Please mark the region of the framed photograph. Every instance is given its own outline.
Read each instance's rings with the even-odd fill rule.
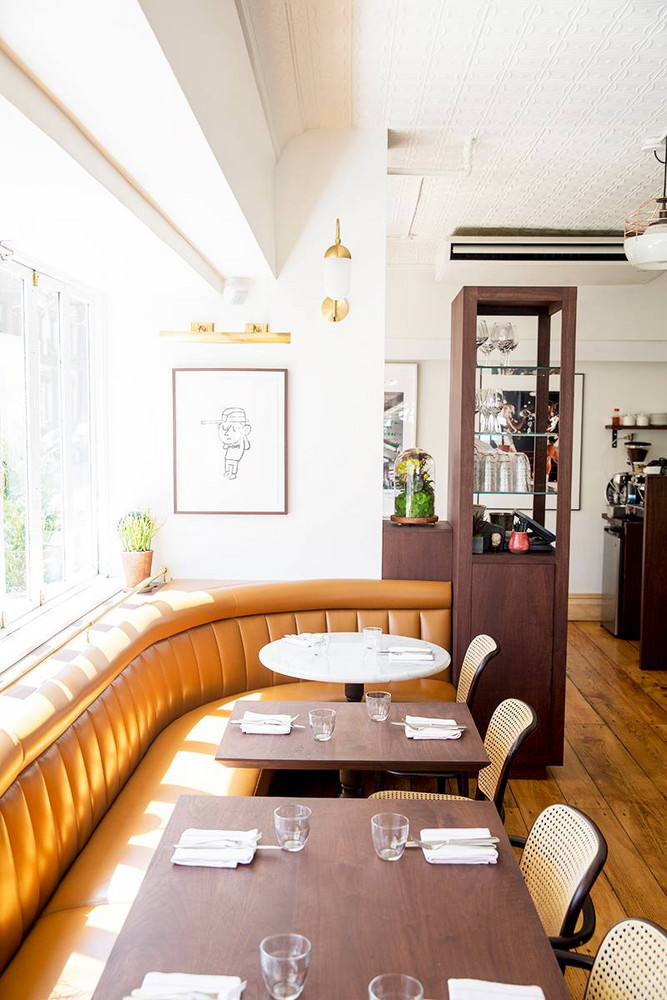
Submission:
[[[287,369],[173,368],[174,513],[237,514],[287,514]]]
[[[417,385],[417,375],[418,367],[416,363],[385,363],[385,370],[383,432],[383,514],[387,516],[393,513],[393,468],[396,457],[407,448],[416,447]]]

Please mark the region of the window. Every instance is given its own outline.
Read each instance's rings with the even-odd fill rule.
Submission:
[[[90,302],[63,283],[40,273],[35,285],[31,269],[11,261],[0,266],[0,481],[2,504],[0,520],[0,622],[7,628],[27,613],[98,574],[95,473],[92,446]]]

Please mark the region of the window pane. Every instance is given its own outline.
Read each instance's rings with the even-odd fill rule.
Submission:
[[[51,289],[39,287],[36,291],[36,316],[38,327],[39,365],[40,431],[40,461],[43,573],[45,587],[63,582],[65,578],[64,551],[64,488],[62,442],[61,339],[60,334],[59,293]]]
[[[93,508],[90,405],[88,304],[72,299],[70,303],[68,336],[67,367],[65,374],[69,410],[67,436],[71,450],[71,487],[72,506],[68,529],[71,533],[68,543],[71,561],[68,571],[68,579],[96,569],[96,559]]]
[[[27,516],[27,440],[25,358],[25,333],[23,291],[23,283],[20,278],[6,272],[0,274],[0,480],[2,503],[2,550],[0,554],[0,582],[3,586],[3,607],[9,622],[30,608],[28,588],[29,572],[27,546],[28,533]]]

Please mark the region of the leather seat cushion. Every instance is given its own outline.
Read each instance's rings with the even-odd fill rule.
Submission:
[[[234,697],[209,703],[189,712],[169,725],[154,742],[78,857],[68,871],[45,910],[48,914],[79,907],[131,902],[135,897],[149,863],[179,796],[185,794],[236,795],[252,795],[260,790],[261,770],[228,768],[215,760],[215,753],[232,710],[238,699]]]
[[[314,681],[299,681],[293,683],[279,684],[261,691],[249,692],[243,697],[258,700],[279,700],[290,701],[295,700],[345,702],[344,685]],[[400,702],[423,701],[445,701],[450,702],[456,700],[456,689],[450,682],[425,678],[411,681],[394,682],[387,684],[366,685],[366,689],[381,689],[391,692],[393,700]]]
[[[21,948],[0,979],[0,1000],[90,1000],[117,936],[130,909],[130,903],[78,908],[42,916],[23,943]]]

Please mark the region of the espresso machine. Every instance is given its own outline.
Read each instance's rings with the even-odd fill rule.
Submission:
[[[609,517],[616,518],[627,516],[637,512],[636,508],[643,508],[645,479],[644,472],[646,457],[651,446],[651,442],[635,441],[629,437],[624,443],[626,453],[627,463],[631,469],[630,473],[626,471],[614,474],[610,479],[606,487],[607,513]]]
[[[603,571],[601,624],[616,637],[638,640],[640,632],[640,595],[641,597],[645,462],[651,444],[627,438],[625,442],[627,460],[630,470],[613,475],[606,486],[607,510],[602,516],[604,520]]]

